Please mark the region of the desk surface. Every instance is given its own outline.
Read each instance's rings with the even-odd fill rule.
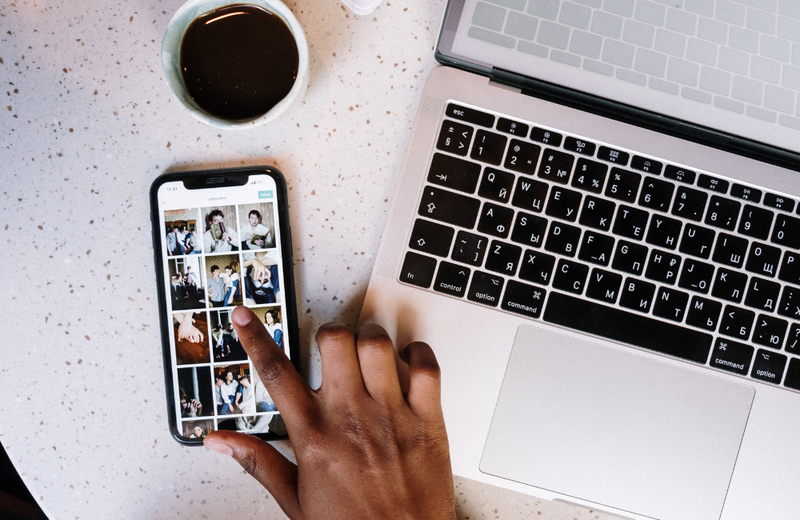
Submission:
[[[289,184],[302,349],[310,381],[319,381],[319,358],[311,339],[318,325],[334,319],[354,324],[362,303],[424,78],[435,63],[432,55],[444,0],[385,1],[372,15],[356,17],[335,0],[296,1],[288,4],[308,32],[312,82],[302,105],[271,126],[239,132],[220,131],[193,120],[170,95],[160,69],[160,44],[166,25],[182,0],[73,2],[64,0],[26,0],[0,5],[0,152],[2,176],[3,307],[6,335],[0,354],[0,382],[10,393],[0,400],[0,439],[33,494],[51,519],[116,517],[133,518],[284,518],[273,499],[231,460],[204,449],[187,449],[172,440],[167,430],[147,192],[153,179],[165,170],[273,164],[285,173]],[[459,518],[611,518],[586,510],[547,502],[456,478]]]

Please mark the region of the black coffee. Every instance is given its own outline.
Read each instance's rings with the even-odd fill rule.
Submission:
[[[180,60],[182,76],[188,93],[201,108],[210,114],[228,120],[251,120],[266,113],[290,92],[297,77],[299,58],[296,42],[288,26],[280,17],[260,7],[244,4],[227,6],[201,16],[192,22],[182,39]]]

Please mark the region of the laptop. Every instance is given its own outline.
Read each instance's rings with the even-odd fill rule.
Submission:
[[[382,323],[400,346],[416,339],[431,344],[442,369],[442,400],[455,474],[549,500],[560,500],[634,519],[683,520],[800,519],[796,488],[800,475],[800,39],[800,3],[781,0],[451,0],[447,4],[436,50],[439,66],[428,75],[360,319]]]

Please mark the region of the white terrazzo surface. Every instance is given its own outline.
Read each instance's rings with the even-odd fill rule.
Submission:
[[[0,440],[50,519],[141,518],[284,518],[273,499],[233,461],[206,450],[182,448],[168,434],[152,260],[148,190],[153,179],[165,170],[273,164],[285,173],[290,188],[301,335],[305,367],[312,384],[319,383],[319,361],[311,339],[318,325],[333,319],[355,324],[366,288],[425,75],[435,64],[432,54],[444,1],[383,2],[370,16],[356,17],[334,0],[299,0],[288,4],[306,29],[311,53],[311,84],[302,106],[271,126],[240,132],[223,132],[193,120],[171,96],[161,75],[160,48],[163,31],[182,0],[102,0],[87,2],[56,0],[0,2],[0,177],[2,181],[2,308],[6,335],[0,354],[0,385],[8,391],[0,402]],[[611,517],[561,504],[547,502],[456,478],[459,518],[601,519]]]

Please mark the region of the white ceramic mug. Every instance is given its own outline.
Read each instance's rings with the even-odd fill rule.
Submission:
[[[188,112],[200,121],[219,128],[228,129],[244,129],[262,125],[272,121],[289,110],[301,101],[307,89],[309,78],[309,55],[307,42],[304,31],[290,9],[278,0],[245,0],[238,2],[234,0],[188,0],[177,11],[168,25],[162,44],[161,58],[164,77],[172,93]],[[266,113],[246,121],[233,121],[214,116],[203,110],[189,95],[185,86],[180,64],[182,40],[187,29],[194,20],[207,13],[229,5],[251,5],[268,10],[282,19],[290,30],[297,45],[298,55],[298,66],[297,77],[289,93]]]

